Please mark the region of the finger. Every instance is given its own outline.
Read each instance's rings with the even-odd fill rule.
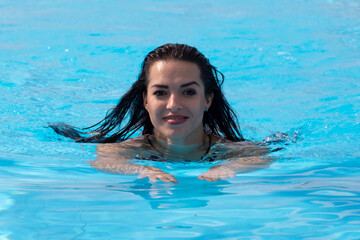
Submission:
[[[144,174],[142,174],[137,177],[138,179],[142,179],[146,177]]]
[[[226,173],[225,173],[228,177],[233,178],[236,176],[236,173],[233,171],[229,169],[226,169]]]
[[[219,175],[218,174],[216,175],[211,175],[210,177],[211,181],[219,181]]]
[[[171,179],[165,176],[159,176],[159,179],[164,182],[171,182]]]
[[[204,180],[208,181],[212,181],[211,177],[208,176],[204,176]]]
[[[167,175],[163,176],[167,181],[168,182],[178,183],[177,179],[173,176],[170,174],[165,174]]]
[[[236,175],[236,173],[232,171],[230,171],[229,174],[230,178],[234,178]]]
[[[210,176],[208,172],[207,172],[203,174],[198,177],[200,180],[212,181]]]
[[[158,178],[157,176],[149,176],[149,179],[152,181],[156,182]]]
[[[226,180],[228,178],[228,174],[222,174],[220,177],[221,180]]]
[[[167,182],[178,183],[177,179],[173,177],[169,177],[165,179],[168,180],[164,182]]]
[[[165,173],[161,173],[156,176],[162,181],[167,182],[171,182],[176,183],[178,182],[175,177],[170,174]]]
[[[171,176],[169,177],[171,182],[176,183],[178,183],[178,180],[173,176]]]
[[[204,180],[206,179],[202,176],[204,175],[199,175],[197,178],[200,180]]]
[[[209,175],[204,175],[202,180],[211,181],[212,183],[213,180],[211,176]]]

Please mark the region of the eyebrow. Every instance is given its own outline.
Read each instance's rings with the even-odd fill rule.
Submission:
[[[197,82],[193,81],[192,82],[186,83],[181,85],[180,87],[185,88],[183,87],[187,87],[194,84],[200,86]],[[166,85],[156,84],[154,85],[152,85],[151,88],[155,87],[158,88],[162,88],[166,89],[170,88]]]

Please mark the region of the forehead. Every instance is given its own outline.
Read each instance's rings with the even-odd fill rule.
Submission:
[[[179,82],[180,83],[192,81],[198,82],[200,85],[201,81],[202,83],[200,75],[201,75],[200,70],[197,64],[185,61],[173,60],[162,60],[154,62],[150,67],[149,72],[149,84],[156,83],[161,83],[166,84],[175,83]]]

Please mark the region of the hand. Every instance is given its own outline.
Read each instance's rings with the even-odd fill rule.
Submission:
[[[222,165],[217,165],[219,166],[214,166],[212,167],[206,172],[197,177],[201,180],[212,181],[219,181],[220,179],[225,180],[229,177],[232,178],[236,176],[236,173],[230,169]]]
[[[177,179],[173,176],[172,175],[162,171],[161,169],[153,167],[145,166],[145,168],[138,177],[138,179],[146,178],[147,177],[152,181],[157,181],[157,179],[159,179],[165,182],[169,182],[178,183]]]

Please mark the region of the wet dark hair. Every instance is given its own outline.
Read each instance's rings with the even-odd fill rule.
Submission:
[[[145,58],[141,66],[141,71],[136,82],[132,86],[122,97],[116,106],[108,111],[104,119],[92,126],[85,128],[78,128],[62,123],[50,124],[49,126],[59,134],[79,142],[103,143],[120,142],[127,139],[137,131],[142,128],[142,134],[152,134],[154,128],[152,124],[148,113],[143,104],[143,95],[147,90],[149,70],[153,63],[160,60],[177,60],[195,63],[200,68],[201,78],[204,84],[206,98],[213,94],[213,98],[211,106],[204,114],[203,121],[204,127],[206,132],[218,135],[232,141],[240,141],[244,140],[238,125],[237,117],[222,93],[221,86],[224,80],[224,75],[211,65],[208,59],[195,48],[184,44],[165,44],[150,52]]]

